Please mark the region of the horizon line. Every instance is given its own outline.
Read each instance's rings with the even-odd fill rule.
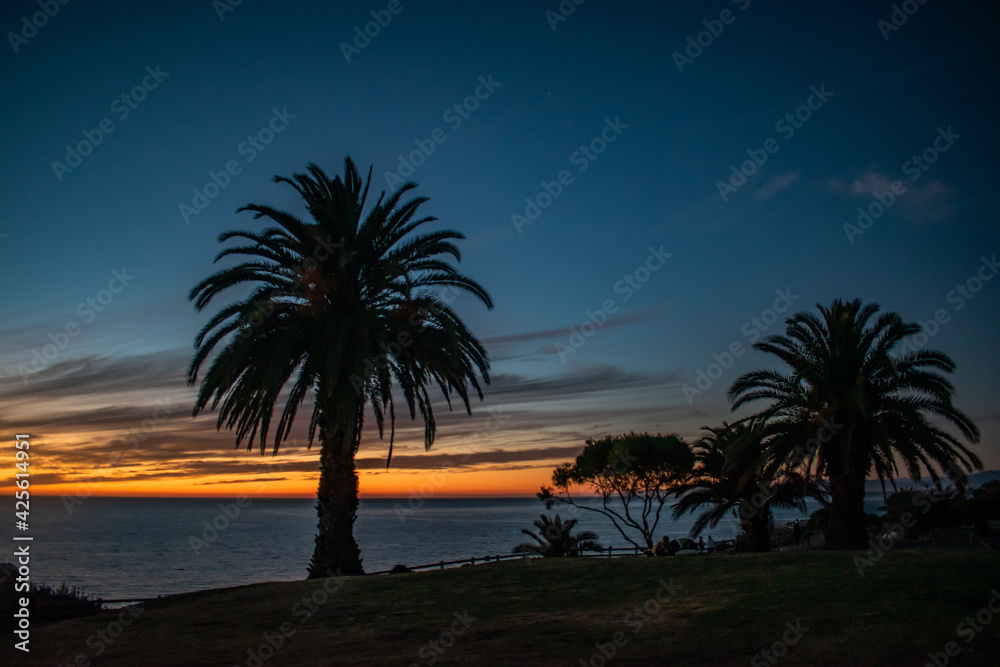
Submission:
[[[253,499],[280,500],[316,500],[316,494],[306,495],[286,495],[228,494],[194,495],[162,494],[130,495],[92,495],[80,500],[84,502],[93,499],[154,499],[158,498],[173,499],[232,499],[242,496]],[[536,494],[532,493],[520,495],[512,493],[482,493],[474,494],[452,493],[440,493],[421,498],[422,500],[445,499],[479,499],[483,498],[512,499],[535,498]],[[358,500],[371,499],[389,499],[410,501],[412,497],[392,494],[360,494]],[[31,496],[37,498],[62,498],[66,494],[58,494],[36,493]]]

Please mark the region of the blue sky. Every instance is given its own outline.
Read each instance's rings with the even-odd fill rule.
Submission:
[[[985,436],[978,450],[988,467],[1000,467],[997,412],[1000,281],[985,281],[1000,245],[997,228],[995,92],[997,47],[979,2],[927,2],[891,32],[892,2],[804,3],[777,6],[750,0],[635,6],[589,0],[552,25],[560,3],[270,3],[248,0],[221,15],[209,0],[166,3],[70,2],[33,33],[23,22],[40,11],[38,3],[16,0],[0,9],[5,174],[0,229],[3,345],[0,363],[4,431],[31,427],[53,439],[73,435],[75,445],[60,463],[85,471],[87,457],[108,449],[164,395],[191,404],[182,376],[195,334],[205,321],[186,301],[187,291],[210,271],[220,231],[257,224],[234,209],[251,201],[301,211],[290,190],[270,181],[315,163],[336,174],[347,154],[374,171],[374,188],[386,188],[385,174],[425,146],[411,177],[443,225],[466,233],[462,268],[492,290],[495,311],[459,300],[455,305],[489,346],[496,379],[481,409],[499,408],[510,417],[490,438],[481,466],[548,468],[587,437],[635,429],[695,435],[699,427],[731,419],[724,391],[741,372],[776,364],[759,352],[745,351],[699,396],[683,391],[736,343],[747,348],[777,302],[792,304],[765,332],[778,333],[787,315],[841,298],[863,298],[914,321],[945,313],[929,344],[956,359],[957,404],[976,420]],[[169,456],[207,465],[232,436],[215,434],[211,419],[190,420],[185,406],[135,454],[136,474],[154,474]],[[26,382],[17,372],[73,321],[80,330]],[[238,170],[198,214],[185,219],[182,210],[230,162]],[[437,451],[459,446],[481,423],[461,416],[444,421]],[[899,195],[861,234],[846,229],[896,182]],[[569,354],[573,332],[609,302],[615,313]],[[101,140],[69,173],[57,166],[86,134]],[[756,155],[745,182],[722,197],[719,184]],[[529,199],[548,204],[529,225],[516,225]],[[380,17],[388,23],[350,49],[359,29]],[[421,448],[417,428],[404,432],[418,468]],[[541,194],[564,173],[565,183],[549,204]],[[271,142],[251,151],[246,142],[254,135]],[[385,448],[374,442],[362,455],[377,458]],[[225,470],[238,470],[243,460],[226,458]],[[924,152],[934,163],[913,169]],[[108,284],[121,271],[135,278]]]

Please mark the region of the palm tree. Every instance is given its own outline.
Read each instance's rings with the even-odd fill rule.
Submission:
[[[769,551],[771,544],[769,527],[775,507],[793,508],[805,513],[805,498],[810,496],[825,503],[823,486],[806,479],[795,470],[767,460],[765,439],[768,432],[763,420],[753,418],[730,424],[724,422],[720,427],[702,427],[707,433],[694,446],[698,463],[689,481],[673,491],[679,498],[673,509],[674,520],[705,505],[712,505],[697,517],[691,531],[691,536],[697,536],[707,528],[715,528],[729,513],[738,516],[742,533],[741,543],[746,550],[756,552]]]
[[[319,167],[309,164],[308,173],[273,179],[291,185],[303,199],[312,220],[307,222],[272,207],[254,204],[239,208],[277,223],[258,232],[230,231],[219,236],[220,243],[239,238],[250,243],[224,249],[216,258],[241,257],[243,262],[219,271],[198,284],[189,295],[199,312],[225,289],[250,285],[250,295],[221,309],[196,337],[196,352],[188,374],[192,385],[213,351],[219,348],[201,381],[194,413],[219,408],[217,427],[235,430],[237,449],[245,439],[248,452],[256,439],[263,455],[276,406],[284,404],[271,440],[273,455],[288,438],[299,406],[311,395],[314,403],[307,433],[310,448],[318,430],[320,447],[320,475],[317,510],[320,521],[308,577],[364,573],[353,530],[358,504],[358,479],[354,459],[360,444],[366,405],[370,403],[380,437],[387,419],[390,427],[387,468],[392,454],[395,414],[393,383],[397,385],[413,420],[418,410],[424,423],[425,449],[433,444],[436,426],[428,387],[437,383],[451,407],[451,394],[457,394],[470,414],[470,387],[483,399],[477,373],[488,383],[489,362],[484,348],[442,296],[442,288],[469,292],[492,309],[492,299],[479,284],[457,272],[444,256],[461,257],[453,241],[465,237],[456,231],[414,232],[436,218],[416,216],[426,198],[402,199],[416,185],[408,183],[386,197],[386,193],[364,214],[372,170],[364,184],[349,156],[343,177],[329,178]]]
[[[533,522],[538,529],[538,534],[528,529],[523,529],[521,532],[531,537],[536,543],[521,543],[514,548],[513,553],[549,557],[580,556],[585,549],[595,551],[603,548],[597,541],[597,535],[590,531],[582,531],[573,536],[572,529],[578,523],[578,519],[570,519],[563,521],[557,513],[553,519],[547,515],[541,515],[540,519]]]
[[[956,437],[930,420],[951,422],[970,443],[979,442],[979,432],[975,424],[952,404],[953,385],[936,371],[953,372],[955,365],[948,356],[933,350],[917,350],[903,354],[892,352],[904,339],[921,331],[919,325],[905,322],[895,312],[878,315],[879,305],[835,300],[829,308],[819,306],[820,316],[801,312],[788,320],[785,335],[771,336],[753,347],[776,356],[792,369],[787,373],[770,370],[753,371],[738,378],[728,392],[734,409],[757,400],[771,401],[759,415],[768,421],[773,436],[768,442],[769,458],[799,464],[806,477],[827,477],[831,498],[827,545],[834,548],[865,548],[867,536],[864,502],[866,477],[872,469],[883,485],[899,476],[901,465],[913,480],[919,479],[924,468],[936,483],[940,471],[957,484],[965,485],[966,472],[983,467],[979,459]]]

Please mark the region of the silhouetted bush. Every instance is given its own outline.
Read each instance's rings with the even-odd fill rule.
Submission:
[[[17,566],[3,562],[0,566],[0,614],[4,620],[0,624],[7,629],[15,627],[16,621],[13,615],[20,607],[19,598],[26,597],[30,600],[29,608],[30,622],[33,627],[62,620],[98,613],[104,609],[101,600],[85,593],[77,587],[69,587],[64,583],[57,588],[41,584],[31,584],[28,591],[16,591],[17,577]]]

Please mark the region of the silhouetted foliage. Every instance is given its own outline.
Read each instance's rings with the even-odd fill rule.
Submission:
[[[728,392],[735,409],[761,399],[770,403],[759,415],[768,421],[770,459],[796,462],[806,477],[829,479],[830,521],[825,534],[827,545],[834,548],[865,548],[868,539],[864,506],[865,480],[871,470],[883,482],[899,477],[901,467],[916,481],[925,468],[936,484],[941,473],[961,487],[968,471],[983,467],[978,457],[953,435],[930,422],[929,416],[952,423],[969,442],[979,442],[979,431],[973,422],[952,404],[953,385],[936,371],[953,372],[955,365],[944,353],[923,349],[897,354],[892,351],[921,330],[918,324],[905,322],[895,313],[878,314],[878,305],[836,300],[827,308],[819,305],[820,316],[800,312],[787,321],[785,335],[770,336],[753,348],[774,355],[789,367],[789,371],[758,370],[739,377]]]
[[[390,433],[386,466],[391,460],[395,419],[394,384],[412,420],[418,412],[424,424],[425,448],[431,448],[437,428],[428,388],[437,385],[449,401],[456,394],[470,414],[470,389],[483,398],[477,374],[489,381],[487,352],[442,295],[445,290],[470,293],[491,308],[491,298],[479,284],[458,272],[447,259],[462,257],[454,242],[465,236],[448,230],[417,234],[418,229],[436,218],[417,216],[427,198],[402,199],[416,186],[409,182],[365,210],[372,175],[363,183],[352,160],[347,157],[343,177],[330,178],[316,164],[292,178],[276,177],[274,181],[290,185],[301,196],[312,219],[310,223],[272,207],[253,204],[239,209],[277,223],[258,232],[230,231],[219,236],[220,244],[233,239],[249,243],[222,250],[215,261],[228,257],[247,258],[242,263],[221,270],[198,284],[189,295],[199,312],[228,288],[250,289],[246,297],[221,309],[198,334],[188,380],[195,385],[200,368],[209,365],[200,383],[194,414],[219,408],[217,427],[235,430],[236,444],[253,448],[255,438],[264,454],[276,407],[285,402],[270,443],[274,454],[289,436],[298,409],[311,394],[315,402],[307,430],[310,447],[318,430],[321,449],[318,500],[319,527],[309,573],[310,578],[364,573],[353,529],[358,507],[358,479],[354,458],[360,444],[366,404],[371,406],[380,437],[388,420]]]
[[[885,513],[879,522],[885,525],[903,526],[902,538],[915,539],[922,533],[928,533],[937,545],[937,529],[959,526],[963,523],[962,508],[965,502],[963,493],[953,489],[906,489],[895,492],[886,498],[885,504],[877,509]]]
[[[33,626],[42,625],[67,619],[96,614],[104,609],[101,600],[91,595],[85,594],[81,588],[67,586],[64,582],[57,588],[42,584],[30,584],[28,591],[15,591],[17,568],[11,564],[3,563],[0,575],[0,615],[3,619],[2,626],[9,629],[16,627],[17,621],[13,614],[20,608],[20,598],[26,598],[30,601],[28,609],[30,621]]]
[[[557,467],[552,474],[553,487],[543,487],[537,496],[551,509],[557,502],[572,505],[586,511],[597,512],[609,518],[625,540],[637,547],[653,548],[654,538],[664,504],[669,500],[673,487],[683,482],[692,471],[695,459],[689,445],[675,435],[665,436],[632,433],[587,440],[584,449],[574,462]],[[571,492],[574,486],[599,494],[603,507],[597,508],[578,502]],[[628,534],[628,529],[639,533],[642,545]]]
[[[1000,520],[1000,480],[994,480],[985,483],[973,491],[973,495],[963,504],[961,511],[964,522],[973,525],[980,534],[990,533],[989,522]]]
[[[810,532],[823,531],[829,526],[830,516],[830,511],[828,507],[823,507],[816,510],[811,513],[807,523],[807,528]]]
[[[541,515],[540,519],[533,522],[538,530],[537,534],[529,529],[522,529],[522,533],[527,535],[533,539],[535,543],[521,543],[512,550],[516,554],[536,555],[546,557],[565,557],[582,555],[585,550],[595,551],[601,549],[596,533],[589,531],[583,531],[573,536],[572,530],[579,521],[575,519],[562,520],[558,514],[553,518],[546,515]]]
[[[674,520],[705,505],[712,505],[697,517],[691,531],[695,537],[707,528],[714,528],[729,514],[739,518],[741,532],[737,537],[738,550],[756,552],[769,551],[771,546],[770,524],[773,519],[773,507],[790,508],[805,512],[805,497],[811,497],[825,503],[824,484],[806,479],[797,471],[781,465],[772,465],[767,456],[765,423],[757,418],[713,428],[702,427],[707,432],[694,447],[697,465],[688,481],[673,491],[680,498],[673,508]]]

